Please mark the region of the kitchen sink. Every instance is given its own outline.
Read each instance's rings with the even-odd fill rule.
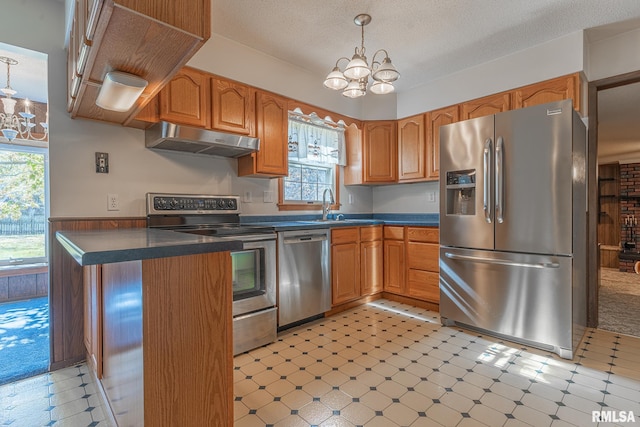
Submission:
[[[365,224],[369,222],[375,222],[375,220],[367,219],[329,219],[325,220],[319,219],[314,220],[303,220],[297,222],[308,224],[329,224],[352,223],[360,223]]]

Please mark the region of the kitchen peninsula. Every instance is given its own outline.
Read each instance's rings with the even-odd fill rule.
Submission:
[[[118,425],[187,426],[231,426],[233,422],[232,389],[232,316],[231,259],[229,251],[241,249],[242,242],[154,229],[127,229],[122,230],[75,232],[58,232],[55,237],[84,270],[85,318],[85,344],[88,354],[87,360],[97,378]]]

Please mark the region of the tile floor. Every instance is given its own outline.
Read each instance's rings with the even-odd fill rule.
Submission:
[[[457,328],[441,327],[437,313],[385,300],[380,300],[280,334],[277,342],[235,357],[235,426],[462,426],[602,426],[615,424],[592,422],[592,411],[632,411],[640,423],[640,339],[589,328],[573,362],[561,359],[555,355]],[[0,387],[0,426],[108,426],[100,399],[84,364]]]
[[[81,364],[75,366],[0,386],[0,426],[25,427],[48,426],[67,426],[71,427],[88,426],[112,426],[105,416],[103,399],[98,392],[86,365]]]

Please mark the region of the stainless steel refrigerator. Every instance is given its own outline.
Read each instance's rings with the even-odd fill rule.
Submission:
[[[586,129],[578,114],[574,111],[571,99],[477,118],[440,127],[440,311],[442,323],[446,325],[457,323],[498,336],[555,352],[564,358],[571,358],[584,333],[586,322]]]

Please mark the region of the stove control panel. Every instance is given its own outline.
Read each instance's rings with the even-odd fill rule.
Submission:
[[[154,193],[147,193],[147,215],[160,214],[192,214],[239,213],[239,196],[190,195],[164,194]]]

